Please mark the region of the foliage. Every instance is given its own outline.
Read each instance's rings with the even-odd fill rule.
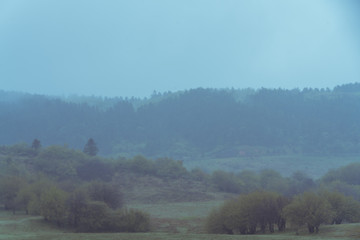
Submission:
[[[107,205],[102,202],[94,201],[90,201],[85,206],[85,211],[82,212],[81,218],[79,218],[78,223],[76,227],[78,231],[85,232],[146,232],[150,230],[150,220],[149,215],[139,210],[128,209],[120,209],[116,211],[109,209]]]
[[[70,194],[66,202],[66,204],[68,211],[68,219],[69,225],[78,228],[80,223],[86,215],[86,211],[88,210],[89,197],[87,193],[84,189],[76,189],[75,191]]]
[[[244,185],[245,185],[240,179],[235,176],[235,174],[226,172],[219,170],[212,173],[211,179],[212,183],[216,186],[218,190],[226,192],[236,193],[240,193],[241,192]]]
[[[31,148],[25,143],[19,143],[9,146],[0,146],[0,153],[5,155],[23,157],[32,157],[36,155],[36,151],[32,148]]]
[[[360,163],[353,163],[337,169],[331,170],[320,179],[320,184],[325,188],[331,191],[336,191],[345,195],[350,196],[357,200],[360,200],[360,179],[359,175],[360,169]]]
[[[80,179],[87,181],[97,180],[110,181],[114,173],[112,166],[110,164],[100,160],[101,159],[93,159],[79,165],[76,169],[77,175]]]
[[[0,199],[1,203],[3,203],[6,210],[12,210],[15,214],[15,212],[17,208],[16,199],[17,195],[21,188],[25,183],[24,179],[21,178],[16,176],[7,176],[0,179]]]
[[[153,174],[155,173],[155,169],[154,162],[150,160],[145,158],[144,156],[138,155],[128,160],[126,164],[128,169],[134,172],[139,173],[144,175],[149,174]]]
[[[31,192],[33,196],[32,197],[28,203],[27,208],[30,214],[35,215],[40,215],[42,206],[41,205],[41,198],[45,192],[46,192],[50,189],[56,187],[54,183],[51,180],[44,176],[38,176],[28,187]]]
[[[257,191],[261,189],[260,180],[260,176],[256,173],[252,171],[248,171],[244,170],[235,175],[237,176],[236,177],[240,179],[240,180],[243,184],[242,185],[243,193],[249,193],[255,191]]]
[[[334,87],[334,90],[324,89],[260,89],[256,90],[248,89],[243,90],[225,89],[194,89],[175,93],[157,94],[151,99],[142,100],[113,98],[114,99],[91,98],[90,103],[82,103],[87,99],[70,101],[28,94],[16,101],[5,101],[0,104],[0,118],[7,120],[2,122],[0,144],[9,144],[21,141],[32,141],[36,135],[46,145],[67,143],[73,148],[82,149],[84,140],[91,136],[98,140],[103,154],[116,154],[113,150],[118,149],[129,156],[140,154],[153,157],[164,155],[172,157],[179,156],[179,147],[183,158],[225,156],[229,157],[292,153],[319,155],[335,155],[356,154],[360,153],[358,139],[360,131],[359,94],[358,83]]]
[[[287,193],[287,194],[291,196],[296,195],[303,193],[307,191],[314,190],[317,186],[313,179],[309,178],[305,173],[299,171],[295,171],[297,172],[294,172],[289,180],[289,187]]]
[[[187,169],[183,166],[182,161],[177,161],[170,158],[159,158],[154,161],[146,158],[140,155],[137,155],[131,159],[127,160],[124,167],[133,172],[143,175],[151,175],[156,176],[160,178],[168,179],[170,178],[174,179],[186,176],[188,174]]]
[[[311,192],[307,192],[297,197],[285,208],[284,212],[285,216],[294,224],[300,227],[305,224],[306,224],[310,233],[318,233],[320,225],[324,223],[329,223],[333,219],[335,214],[329,203],[326,199],[315,193]]]
[[[260,172],[260,185],[262,189],[266,189],[268,191],[276,192],[285,194],[284,193],[288,192],[289,187],[289,183],[286,178],[285,180],[279,173],[274,170],[268,169],[266,169]]]
[[[176,182],[177,186],[189,186],[182,183],[197,185],[195,190],[206,189],[209,185],[225,192],[247,194],[228,202],[221,208],[214,211],[208,219],[207,228],[210,233],[237,233],[274,232],[277,224],[278,230],[284,230],[286,219],[299,226],[307,225],[310,231],[317,232],[321,223],[328,223],[355,222],[359,221],[359,203],[353,199],[342,195],[360,196],[360,185],[357,185],[357,172],[358,164],[353,164],[330,172],[323,178],[319,180],[320,186],[328,190],[313,195],[309,193],[297,196],[284,212],[283,207],[289,203],[287,197],[302,193],[307,190],[318,188],[317,184],[303,173],[297,172],[289,177],[283,177],[277,172],[273,170],[264,170],[258,173],[247,171],[236,173],[230,173],[219,171],[208,174],[199,169],[188,172],[180,162],[169,158],[160,158],[153,160],[141,156],[137,156],[130,159],[120,158],[115,160],[97,157],[91,157],[81,152],[60,146],[53,146],[42,148],[34,155],[23,155],[24,151],[30,147],[24,145],[19,149],[25,149],[18,154],[18,147],[0,147],[2,164],[6,166],[6,158],[15,167],[22,170],[25,174],[20,176],[19,172],[3,172],[0,181],[0,202],[9,210],[15,211],[22,210],[35,215],[41,215],[47,220],[60,225],[68,225],[79,231],[146,231],[149,227],[149,215],[133,210],[118,209],[123,206],[123,197],[120,187],[138,180],[143,181],[152,180],[162,186],[163,182]],[[186,193],[172,188],[173,195]],[[84,181],[96,179],[97,180],[86,184]],[[128,181],[124,185],[121,180]],[[278,193],[265,192],[270,190]],[[253,192],[259,190],[267,190],[260,192]],[[120,179],[113,178],[114,174]],[[336,188],[337,193],[332,192]]]
[[[283,231],[285,228],[285,219],[283,219],[281,215],[283,207],[287,204],[287,201],[283,200],[282,197],[274,193],[268,192],[256,192],[246,195],[242,195],[237,199],[228,201],[219,209],[215,210],[208,216],[206,226],[208,233],[221,233],[232,234],[237,232],[243,234],[255,234],[258,226],[264,234],[268,227],[269,232],[274,232],[274,224],[278,226],[279,231]]]
[[[56,146],[51,146],[42,150],[38,155],[36,159],[35,164],[36,169],[52,177],[63,179],[73,178],[77,176],[76,168],[82,163],[87,161],[87,156],[79,151],[72,150],[66,147]]]
[[[356,185],[360,185],[360,174],[359,176],[360,168],[360,163],[353,163],[335,170],[329,171],[326,175],[322,177],[322,181],[326,183],[329,183],[335,181],[341,181],[349,184]]]
[[[17,194],[15,199],[15,203],[17,207],[17,208],[25,210],[26,214],[29,214],[29,205],[32,200],[33,202],[35,198],[36,200],[36,197],[35,193],[31,190],[33,190],[29,184],[24,184],[20,189]]]
[[[346,197],[346,196],[338,192],[332,192],[324,190],[320,194],[321,197],[327,200],[327,201],[330,205],[331,209],[333,212],[333,217],[331,221],[332,224],[340,224],[344,221],[349,222],[358,222],[360,219],[360,204],[359,202],[354,200],[354,198],[350,197]]]
[[[209,182],[210,179],[209,175],[199,168],[195,168],[190,171],[190,177],[195,180],[197,181],[208,182]]]
[[[98,150],[97,146],[95,142],[91,137],[87,142],[85,146],[84,147],[83,152],[86,154],[90,156],[96,156],[98,152]]]
[[[292,201],[285,197],[273,192],[255,192],[245,195],[241,195],[236,199],[230,200],[226,202],[219,208],[213,210],[207,218],[206,223],[206,229],[208,233],[223,234],[232,234],[236,233],[247,234],[254,234],[259,230],[264,234],[267,228],[270,233],[275,231],[275,224],[279,231],[284,231],[286,222],[289,222],[298,229],[306,225],[310,233],[319,232],[319,225],[326,223],[335,223],[339,224],[343,221],[354,222],[359,220],[359,203],[353,199],[336,192],[321,191],[321,193],[307,192],[295,197]]]
[[[94,201],[100,201],[105,203],[109,208],[114,209],[122,207],[123,203],[123,197],[118,186],[112,185],[111,184],[98,181],[95,181],[90,183],[87,189],[90,199]]]
[[[41,149],[41,144],[39,140],[38,139],[34,139],[32,143],[31,148],[35,150],[35,151],[39,151],[40,147]]]
[[[40,215],[44,217],[45,220],[53,222],[56,222],[57,225],[61,225],[64,224],[66,217],[66,207],[65,203],[67,198],[67,193],[55,187],[52,187],[46,191],[43,192],[40,198]]]
[[[302,193],[305,191],[316,188],[315,182],[304,174],[300,172],[294,173],[291,177],[287,178],[284,177],[274,170],[268,169],[263,169],[260,173],[256,173],[251,171],[242,171],[237,174],[232,173],[219,170],[213,172],[211,176],[211,181],[217,189],[224,192],[235,193],[249,193],[254,191],[261,190],[280,193],[287,196],[291,196]]]
[[[185,167],[182,165],[182,161],[176,161],[172,159],[166,158],[160,158],[155,161],[154,166],[156,170],[155,171],[155,175],[161,178],[178,178],[183,177],[187,175],[187,171]]]
[[[207,233],[216,234],[231,234],[233,233],[232,229],[229,229],[226,225],[225,223],[226,215],[225,215],[227,211],[226,212],[225,205],[220,209],[213,209],[209,215],[206,220],[206,224],[205,226]]]
[[[84,213],[79,220],[77,229],[82,232],[101,232],[105,230],[107,221],[109,217],[109,209],[107,205],[103,202],[95,201],[93,201],[86,204],[86,210],[82,213]]]
[[[116,232],[145,232],[150,231],[150,219],[149,215],[139,210],[133,209],[121,209],[112,214],[111,218],[110,216],[111,221],[110,230]]]

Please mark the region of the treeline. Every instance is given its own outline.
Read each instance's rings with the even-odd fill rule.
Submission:
[[[315,180],[312,179],[302,172],[295,172],[289,177],[284,177],[279,173],[270,169],[266,169],[259,172],[243,171],[236,173],[232,173],[221,171],[215,171],[209,176],[216,189],[227,192],[243,194],[250,193],[254,191],[264,191],[276,192],[287,197],[295,196],[310,191],[316,191],[320,189],[333,192],[338,192],[347,196],[353,197],[355,200],[360,201],[360,163],[357,162],[335,169],[329,171],[319,179]]]
[[[306,192],[295,197],[289,198],[273,192],[254,192],[249,194],[243,195],[236,199],[227,201],[220,208],[213,210],[207,219],[206,228],[209,233],[222,234],[254,234],[258,232],[264,233],[268,232],[273,233],[276,225],[278,231],[284,231],[286,227],[287,222],[291,222],[291,227],[296,229],[297,235],[300,228],[306,226],[310,233],[318,233],[321,224],[340,224],[343,222],[360,222],[360,202],[356,201],[351,197],[347,197],[337,192],[321,191],[318,192]]]
[[[92,98],[70,98],[66,100],[35,95],[15,94],[0,92],[0,129],[1,133],[0,144],[11,144],[23,141],[29,142],[36,136],[45,145],[61,144],[68,143],[72,148],[82,149],[83,144],[90,136],[96,139],[101,155],[118,154],[128,156],[140,154],[150,157],[168,156],[180,159],[199,157],[221,157],[250,156],[258,154],[312,154],[331,155],[356,154],[360,152],[360,114],[358,110],[360,106],[359,83],[337,86],[333,89],[297,89],[289,90],[281,89],[237,90],[195,89],[181,92],[164,94],[156,93],[150,99]]]

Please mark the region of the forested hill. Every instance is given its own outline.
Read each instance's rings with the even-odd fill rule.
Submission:
[[[281,89],[237,90],[195,89],[181,92],[161,94],[156,93],[149,99],[135,99],[84,97],[60,98],[0,91],[0,146],[22,142],[30,143],[36,138],[40,140],[42,145],[67,144],[71,147],[82,149],[90,137],[96,141],[101,154],[121,154],[125,155],[143,154],[147,156],[168,156],[184,159],[191,157],[229,157],[259,154],[284,154],[291,153],[317,155],[331,155],[356,154],[360,153],[360,83],[339,86],[332,89],[319,89],[287,90]]]

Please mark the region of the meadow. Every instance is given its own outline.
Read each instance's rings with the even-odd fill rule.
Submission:
[[[309,234],[306,228],[300,230],[300,235],[295,235],[295,230],[290,228],[283,233],[247,235],[207,235],[204,227],[206,218],[213,209],[223,204],[225,200],[238,195],[238,193],[219,191],[211,180],[211,175],[207,175],[203,181],[194,180],[193,173],[184,169],[182,163],[189,169],[199,166],[209,172],[221,169],[226,171],[239,172],[243,170],[249,170],[257,172],[268,167],[279,172],[285,177],[296,171],[302,171],[314,179],[319,178],[331,168],[337,168],[352,162],[359,162],[359,157],[327,157],[287,155],[275,156],[267,156],[261,156],[230,158],[216,158],[187,162],[182,162],[168,159],[161,162],[153,161],[140,157],[127,160],[122,160],[117,163],[107,162],[107,159],[94,159],[99,163],[104,164],[99,166],[108,166],[105,164],[112,164],[120,171],[113,175],[113,183],[118,185],[124,194],[124,203],[126,208],[140,210],[149,214],[151,219],[151,231],[147,233],[76,233],[74,229],[64,228],[58,228],[54,225],[44,221],[42,217],[29,216],[19,211],[14,216],[10,210],[6,212],[0,209],[0,239],[28,240],[57,239],[67,239],[71,240],[80,239],[86,240],[97,239],[144,239],[148,240],[157,239],[214,239],[326,239],[360,239],[360,224],[349,224],[321,226],[319,234]],[[70,166],[75,163],[80,164],[93,163],[86,156],[81,153],[62,147],[50,147],[42,150],[37,158],[31,157],[5,155],[1,156],[4,174],[12,171],[16,174],[21,173],[33,174],[34,168],[28,169],[28,162],[38,163],[48,152],[52,153],[57,161],[52,161],[49,167],[57,166],[61,171],[56,172],[58,176],[50,172],[52,177],[62,177],[64,166],[56,164],[65,163],[67,159],[81,159],[77,161],[68,162]],[[72,157],[64,159],[60,158],[65,152]],[[47,173],[45,168],[38,168],[43,172]],[[150,166],[147,168],[140,168],[144,166]],[[81,177],[77,176],[79,182]],[[65,181],[63,187],[67,186]]]
[[[346,224],[322,226],[320,231],[317,235],[307,233],[306,229],[303,229],[298,236],[290,229],[283,233],[248,235],[212,235],[201,232],[201,227],[203,223],[204,217],[211,208],[218,205],[219,201],[211,201],[209,202],[192,203],[146,204],[140,204],[132,206],[141,209],[148,210],[154,220],[164,225],[155,225],[153,231],[148,233],[75,233],[70,230],[59,229],[46,222],[40,217],[33,217],[21,214],[14,215],[8,212],[0,211],[0,239],[9,240],[137,240],[141,239],[148,240],[178,240],[182,239],[197,240],[231,240],[235,239],[240,240],[305,240],[316,239],[320,240],[331,239],[341,240],[360,239],[360,224]],[[172,226],[170,224],[177,224]]]

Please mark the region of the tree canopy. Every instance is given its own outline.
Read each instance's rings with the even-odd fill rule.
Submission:
[[[92,138],[89,138],[87,142],[84,147],[83,152],[89,155],[90,156],[96,156],[98,152],[98,150],[97,146],[95,142]]]
[[[150,157],[170,156],[176,159],[201,156],[220,157],[253,156],[260,154],[284,154],[288,153],[320,155],[360,154],[359,142],[360,128],[360,106],[359,83],[338,86],[333,89],[260,89],[256,90],[248,89],[237,90],[233,89],[194,89],[173,93],[158,94],[149,99],[93,98],[86,104],[87,98],[81,99],[65,100],[29,94],[12,101],[0,101],[0,110],[1,130],[0,144],[11,144],[23,141],[31,142],[37,136],[44,146],[68,143],[72,148],[83,149],[83,141],[91,135],[96,140],[101,154],[122,154],[129,156],[140,154]],[[92,143],[86,153],[95,156],[98,152]]]

